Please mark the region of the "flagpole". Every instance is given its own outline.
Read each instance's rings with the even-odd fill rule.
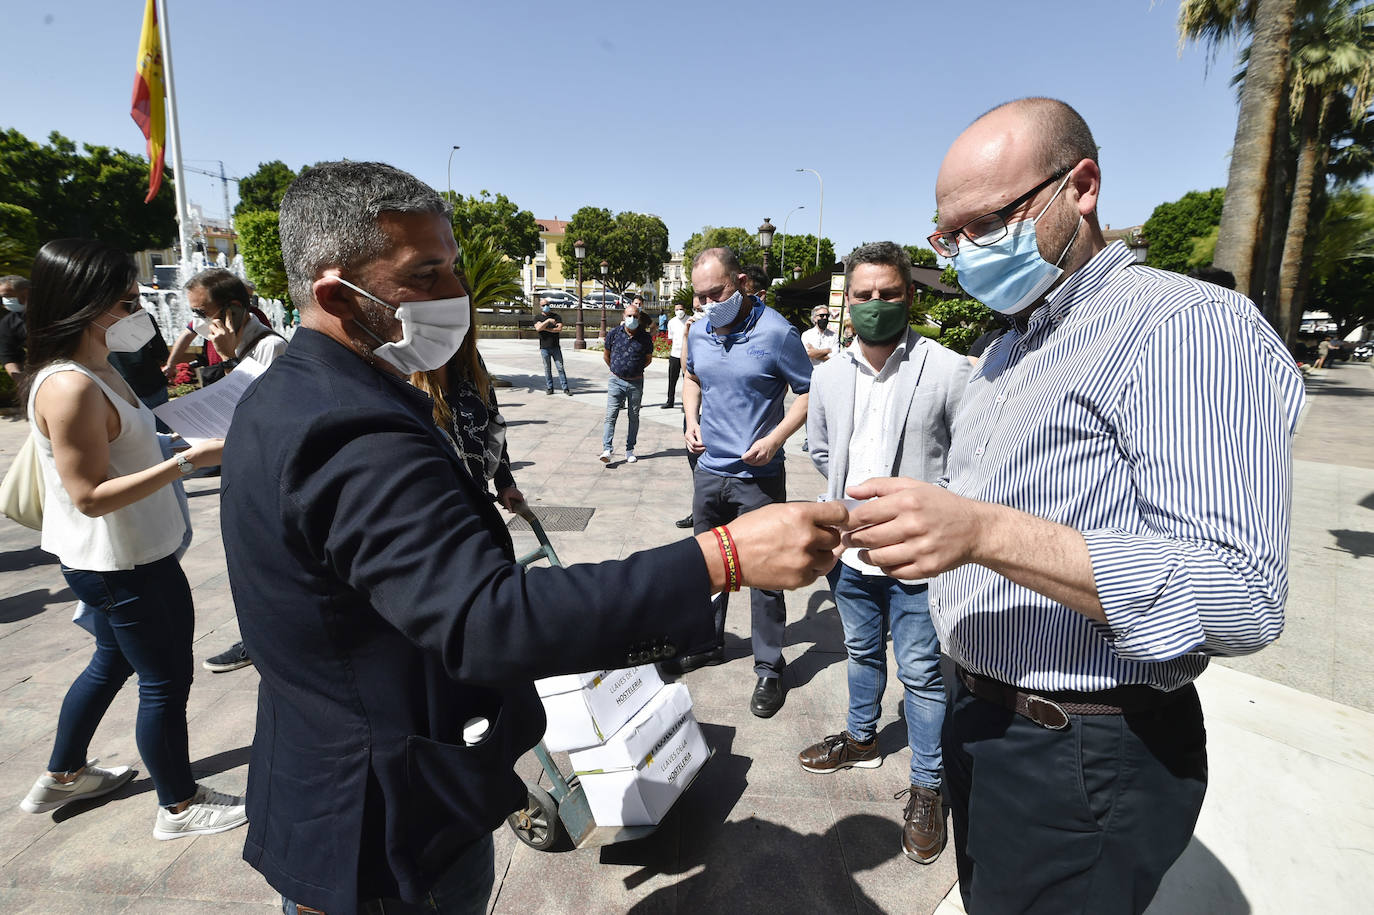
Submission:
[[[182,162],[182,157],[170,45],[166,0],[155,0],[161,49],[163,76],[166,91],[168,136],[171,156],[180,245],[181,249],[180,260],[183,267],[191,262],[190,228],[189,211]],[[182,280],[190,278],[183,275]]]

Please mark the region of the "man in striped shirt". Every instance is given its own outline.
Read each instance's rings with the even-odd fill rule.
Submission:
[[[943,753],[963,901],[970,912],[1142,912],[1191,836],[1206,786],[1205,731],[1193,682],[1212,656],[1252,653],[1279,636],[1283,624],[1291,500],[1291,437],[1303,400],[1302,382],[1291,357],[1250,300],[1220,287],[1139,265],[1123,243],[1105,244],[1096,216],[1101,175],[1092,134],[1074,109],[1050,99],[1025,99],[996,108],[973,123],[949,149],[936,184],[939,223],[930,243],[953,261],[964,289],[1012,319],[1012,328],[988,349],[961,404],[948,462],[946,487],[888,478],[849,488],[850,497],[873,500],[851,513],[850,545],[868,549],[868,561],[898,579],[938,575],[930,590],[930,609],[943,646],[957,666],[946,717]]]

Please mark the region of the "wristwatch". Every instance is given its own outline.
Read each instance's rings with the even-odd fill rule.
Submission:
[[[196,469],[190,460],[183,454],[176,454],[176,461],[181,474],[186,475],[193,473]]]

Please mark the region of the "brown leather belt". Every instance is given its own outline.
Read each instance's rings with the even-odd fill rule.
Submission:
[[[1184,691],[1167,692],[1143,685],[1129,685],[1096,692],[1052,691],[1033,693],[977,674],[959,666],[956,673],[973,696],[1006,708],[1049,730],[1063,730],[1069,725],[1069,715],[1101,716],[1129,714],[1157,709],[1175,701]]]

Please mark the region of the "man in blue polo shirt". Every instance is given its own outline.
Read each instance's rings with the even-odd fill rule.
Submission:
[[[693,513],[696,533],[706,532],[760,506],[786,500],[783,444],[806,420],[811,366],[798,332],[785,318],[745,291],[746,277],[732,250],[713,247],[696,256],[691,273],[696,302],[706,316],[688,329],[683,397],[687,449],[700,456],[694,474]],[[782,642],[787,614],[782,591],[751,590],[752,639],[757,681],[749,707],[756,717],[772,717],[784,703]],[[727,593],[715,597],[716,648],[665,665],[670,673],[722,662]],[[799,395],[789,410],[783,408],[788,388]]]
[[[638,429],[644,382],[644,371],[653,356],[653,340],[641,320],[642,299],[637,295],[625,309],[622,324],[607,332],[603,356],[612,374],[608,380],[607,401],[604,423],[602,462],[609,463],[613,454],[613,441],[617,415],[622,406],[626,409],[628,418],[626,442],[626,463],[635,463],[637,459],[634,453]]]

